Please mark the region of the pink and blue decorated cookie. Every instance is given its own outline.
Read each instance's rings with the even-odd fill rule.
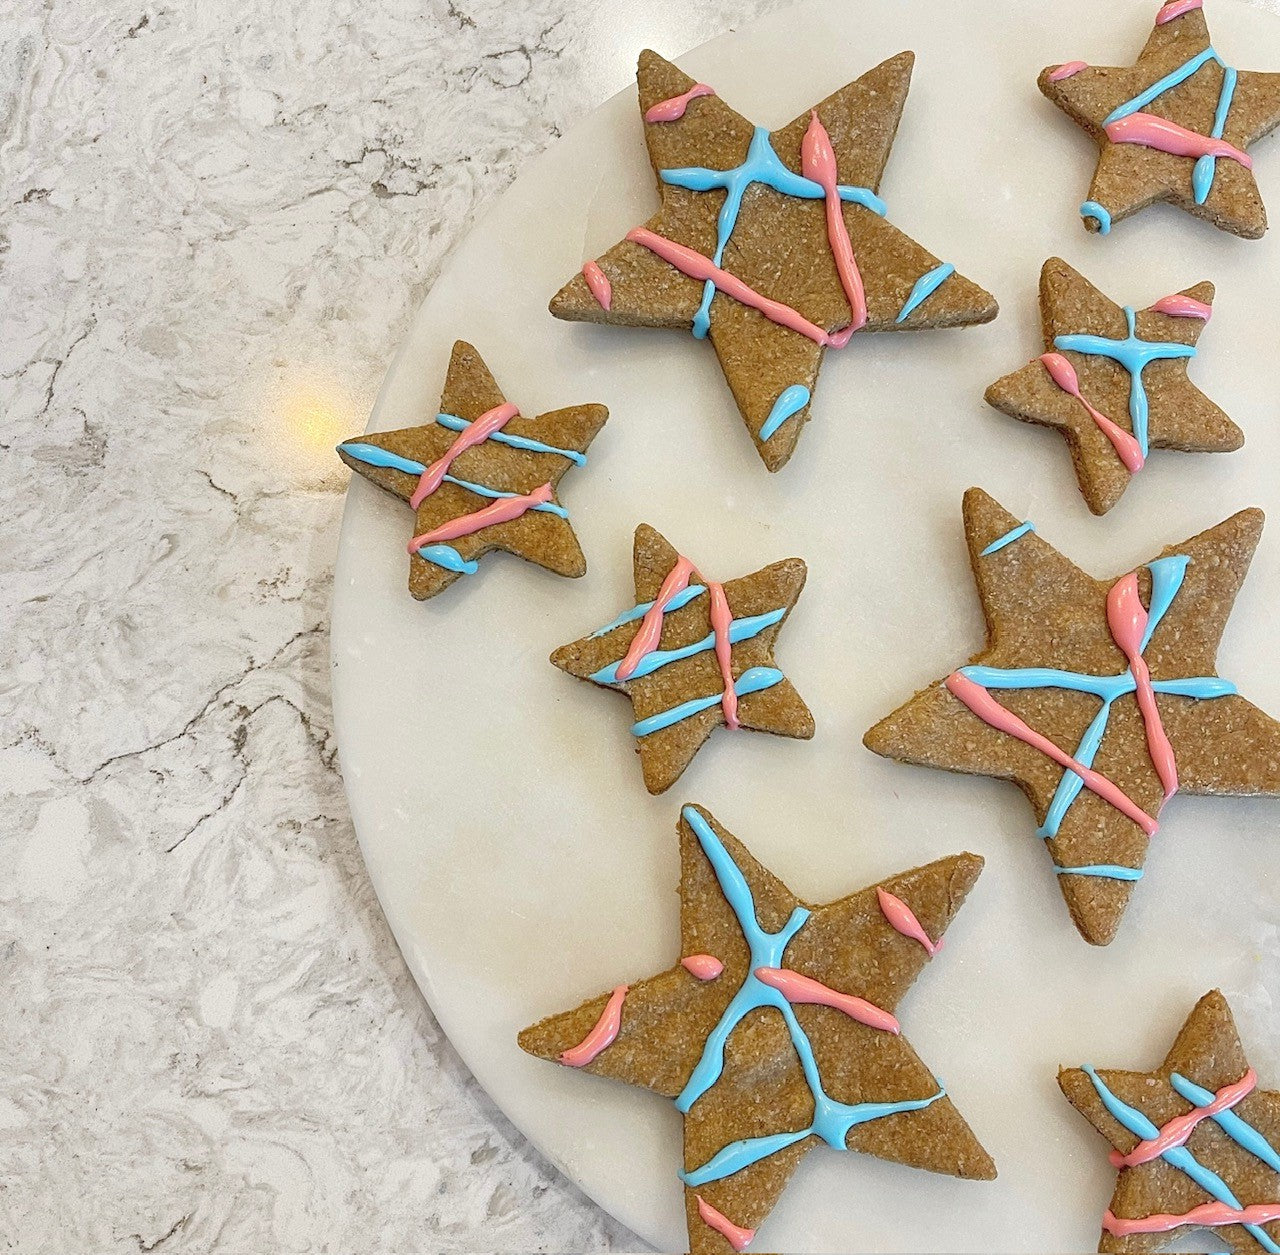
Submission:
[[[898,875],[825,905],[804,904],[703,808],[687,804],[680,820],[680,957],[665,972],[615,989],[523,1030],[518,1042],[534,1056],[638,1086],[673,1100],[683,1119],[683,1169],[680,1173],[692,1255],[719,1255],[747,1249],[805,1155],[813,1147],[858,1151],[890,1162],[967,1179],[991,1180],[996,1168],[939,1081],[906,1040],[898,1015],[899,1002],[942,947],[942,938],[983,868],[982,858],[962,853]],[[886,1208],[910,1198],[911,1174],[902,1173],[897,1197]],[[855,1209],[848,1215],[851,1234],[859,1228]],[[945,1243],[945,1219],[940,1217],[939,1241]]]
[[[566,510],[555,491],[566,470],[586,464],[586,450],[607,419],[608,409],[596,403],[567,407],[532,418],[522,417],[517,406],[507,402],[475,348],[460,340],[454,345],[438,413],[421,425],[396,431],[371,433],[343,442],[336,451],[347,466],[408,504],[415,514],[413,534],[407,545],[410,593],[420,601],[434,596],[460,577],[476,574],[480,558],[495,550],[509,552],[559,575],[580,578],[587,566]]]
[[[648,154],[661,188],[662,209],[569,281],[550,302],[551,313],[566,320],[683,330],[710,341],[753,442],[768,469],[775,472],[790,458],[809,410],[825,350],[843,347],[859,331],[898,331],[986,323],[998,313],[995,299],[887,221],[887,206],[877,192],[907,98],[914,58],[908,51],[889,59],[773,133],[746,120],[715,93],[648,50],[638,60],[639,102]]]

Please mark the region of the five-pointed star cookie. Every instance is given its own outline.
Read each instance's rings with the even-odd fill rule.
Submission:
[[[1017,419],[1059,429],[1068,442],[1082,494],[1095,515],[1114,507],[1153,446],[1206,453],[1237,450],[1244,441],[1241,430],[1187,378],[1187,366],[1212,311],[1213,285],[1206,282],[1161,298],[1143,311],[1116,305],[1064,261],[1054,257],[1044,263],[1039,284],[1045,353],[1025,367],[994,382],[985,393],[988,404]]]
[[[657,795],[675,782],[716,727],[743,728],[803,739],[812,738],[815,726],[808,708],[774,662],[775,639],[804,587],[807,571],[802,559],[786,559],[723,585],[706,578],[652,527],[640,525],[634,535],[633,564],[637,604],[591,635],[555,650],[550,661],[573,676],[624,692],[632,700],[636,721],[633,725],[646,789]]]
[[[1115,223],[1157,201],[1169,201],[1229,232],[1247,238],[1259,238],[1268,224],[1247,149],[1280,124],[1280,73],[1236,72],[1212,47],[1200,0],[1170,0],[1158,10],[1155,27],[1134,67],[1089,66],[1077,60],[1042,70],[1038,82],[1042,92],[1097,140],[1102,151],[1081,213],[1088,229],[1106,234]]]
[[[575,1010],[548,1018],[520,1033],[520,1045],[531,1054],[649,1089],[673,1100],[684,1115],[684,1200],[693,1255],[717,1255],[744,1248],[773,1207],[806,1150],[821,1143],[968,1179],[994,1179],[994,1165],[938,1082],[901,1034],[894,1010],[925,965],[982,869],[982,859],[967,852],[909,871],[824,906],[804,905],[705,810],[686,805],[679,826],[681,861],[681,959],[665,972],[590,1000]]]
[[[343,463],[412,506],[416,513],[414,535],[408,546],[410,593],[420,601],[434,596],[464,574],[475,574],[479,557],[494,550],[507,551],[563,576],[578,577],[586,572],[585,560],[555,487],[570,466],[586,464],[585,452],[609,415],[604,405],[588,404],[556,410],[533,419],[522,418],[517,407],[507,402],[475,348],[460,340],[454,344],[438,415],[422,426],[355,437],[337,447]]]
[[[778,132],[756,128],[700,83],[649,50],[639,59],[638,86],[646,142],[662,195],[661,211],[566,284],[550,303],[552,313],[564,319],[630,326],[685,328],[711,340],[742,417],[769,471],[788,461],[805,420],[825,348],[843,346],[853,332],[963,326],[995,318],[996,300],[885,221],[885,206],[876,194],[909,89],[914,54],[904,52],[869,71]]]
[[[970,488],[964,499],[964,530],[988,628],[988,644],[969,663],[920,693],[866,734],[865,744],[876,753],[901,761],[1011,780],[1029,796],[1072,918],[1087,941],[1104,945],[1112,939],[1141,870],[1160,808],[1176,789],[1191,794],[1280,795],[1280,724],[1251,704],[1215,672],[1217,645],[1261,534],[1263,513],[1249,509],[1180,544],[1131,574],[1100,581],[1085,574],[982,491]]]
[[[1257,1077],[1246,1058],[1228,1004],[1220,992],[1213,991],[1200,998],[1163,1063],[1152,1072],[1102,1071],[1089,1067],[1059,1071],[1059,1084],[1069,1101],[1112,1144],[1111,1161],[1120,1170],[1111,1203],[1104,1215],[1099,1251],[1121,1255],[1142,1255],[1167,1248],[1183,1229],[1208,1228],[1235,1253],[1280,1252],[1280,1092],[1257,1089]]]

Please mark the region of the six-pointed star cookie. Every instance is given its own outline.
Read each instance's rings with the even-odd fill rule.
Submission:
[[[639,99],[648,150],[662,193],[662,210],[565,285],[549,304],[557,318],[630,326],[689,328],[698,336],[709,335],[744,421],[769,471],[788,461],[805,420],[825,347],[843,345],[854,330],[885,331],[958,326],[989,321],[997,314],[996,300],[885,221],[877,190],[908,92],[914,54],[904,52],[871,70],[777,132],[754,127],[710,91],[653,52],[645,51],[638,62]]]
[[[1088,229],[1106,234],[1113,224],[1155,202],[1169,201],[1239,237],[1259,238],[1268,222],[1246,150],[1280,124],[1280,73],[1236,72],[1213,49],[1199,0],[1172,0],[1160,8],[1154,29],[1134,67],[1089,66],[1077,60],[1043,70],[1038,80],[1041,91],[1099,142],[1101,150],[1088,197],[1080,209]]]
[[[1112,1144],[1111,1162],[1120,1170],[1111,1203],[1104,1215],[1099,1251],[1121,1255],[1138,1255],[1167,1248],[1179,1229],[1211,1227],[1231,1251],[1249,1255],[1280,1250],[1280,1093],[1257,1088],[1257,1077],[1246,1058],[1228,1004],[1220,992],[1214,990],[1199,1000],[1162,1064],[1152,1072],[1100,1071],[1090,1067],[1060,1070],[1058,1081],[1069,1102]]]
[[[634,1084],[675,1100],[684,1117],[685,1206],[692,1253],[710,1255],[743,1249],[773,1207],[806,1150],[821,1143],[968,1179],[994,1179],[995,1167],[939,1083],[902,1036],[894,1011],[928,960],[981,870],[983,860],[967,852],[909,871],[824,906],[805,906],[701,807],[685,806],[680,821],[681,960],[666,971],[542,1021],[520,1034],[520,1046],[533,1055]]]
[[[600,404],[575,405],[526,420],[505,398],[473,346],[459,340],[454,346],[437,417],[419,427],[367,434],[339,444],[337,453],[349,467],[411,505],[416,511],[415,535],[409,543],[409,588],[415,599],[431,598],[464,574],[474,574],[478,559],[494,549],[509,552],[563,576],[578,577],[586,573],[585,559],[555,488],[569,466],[586,464],[585,451],[606,421],[608,410]]]
[[[653,528],[642,524],[635,532],[633,557],[636,604],[603,629],[554,651],[551,662],[571,675],[623,691],[632,701],[637,722],[633,725],[646,787],[656,795],[674,783],[716,727],[744,728],[802,739],[812,738],[815,724],[806,705],[773,661],[773,649],[778,633],[803,589],[807,569],[802,559],[787,559],[722,585],[706,579]]]
[[[1170,794],[1280,794],[1280,724],[1248,702],[1214,672],[1219,640],[1261,534],[1262,511],[1247,510],[1176,546],[1136,572],[1109,581],[1090,578],[979,489],[969,489],[964,498],[964,530],[988,628],[988,645],[965,666],[920,693],[866,734],[865,744],[876,753],[901,761],[1011,780],[1026,793],[1035,810],[1073,920],[1086,940],[1099,945],[1111,941],[1142,868],[1156,816]]]
[[[1082,494],[1094,514],[1103,514],[1115,505],[1153,446],[1206,453],[1237,450],[1244,441],[1241,430],[1187,378],[1187,365],[1212,310],[1213,285],[1206,282],[1164,297],[1143,311],[1116,305],[1064,261],[1054,257],[1044,263],[1039,284],[1045,353],[1025,367],[994,382],[985,393],[988,404],[1017,419],[1059,429],[1068,442]]]

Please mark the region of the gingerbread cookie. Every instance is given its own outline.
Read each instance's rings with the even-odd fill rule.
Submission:
[[[790,458],[805,420],[825,348],[844,346],[855,332],[962,326],[991,320],[997,313],[996,300],[885,221],[886,206],[876,193],[906,100],[914,57],[906,51],[870,71],[775,133],[752,125],[703,85],[651,51],[639,58],[638,86],[646,143],[662,197],[662,210],[565,285],[549,304],[552,314],[564,319],[628,326],[691,328],[697,338],[709,337],[748,430],[768,470],[777,471]]]
[[[1025,367],[994,382],[984,394],[989,404],[1016,419],[1059,429],[1068,442],[1082,494],[1094,514],[1103,514],[1115,505],[1154,447],[1204,452],[1227,452],[1241,447],[1244,433],[1187,378],[1187,363],[1196,354],[1199,337],[1212,312],[1213,285],[1206,282],[1161,298],[1143,311],[1115,304],[1064,261],[1054,257],[1044,263],[1039,284],[1045,353]]]
[[[340,444],[336,451],[347,466],[406,502],[417,512],[413,538],[408,543],[410,593],[420,601],[434,596],[463,575],[475,574],[480,557],[496,549],[509,552],[563,576],[580,577],[587,567],[567,513],[554,490],[569,467],[585,465],[585,451],[608,418],[604,405],[588,404],[556,410],[533,419],[522,418],[516,406],[507,402],[475,348],[459,340],[452,351],[439,413],[425,425],[389,432],[368,433]]]
[[[1208,1228],[1235,1253],[1280,1252],[1280,1092],[1259,1089],[1257,1075],[1247,1061],[1228,1004],[1221,993],[1214,990],[1199,1000],[1162,1064],[1152,1072],[1100,1071],[1091,1066],[1061,1070],[1057,1081],[1068,1100],[1114,1147],[1109,1160],[1120,1171],[1111,1203],[1104,1214],[1099,1251],[1123,1255],[1163,1250],[1184,1230]]]
[[[983,859],[968,853],[938,860],[821,907],[803,904],[702,808],[690,805],[681,814],[681,959],[662,974],[615,989],[568,1012],[544,1020],[520,1033],[519,1044],[532,1055],[647,1088],[673,1100],[684,1117],[684,1186],[688,1229],[693,1255],[714,1255],[746,1248],[808,1149],[821,1144],[968,1179],[993,1179],[996,1168],[937,1080],[903,1037],[895,1011],[900,1000],[941,945],[941,938],[982,869]]]
[[[1169,0],[1158,9],[1154,29],[1134,67],[1102,67],[1075,60],[1042,70],[1038,82],[1041,92],[1095,138],[1101,150],[1087,198],[1080,210],[1087,228],[1106,235],[1116,223],[1157,201],[1168,201],[1240,237],[1260,238],[1267,228],[1266,213],[1252,171],[1252,159],[1245,150],[1280,124],[1280,74],[1239,71],[1228,65],[1211,44],[1201,0]]]
[[[988,628],[988,644],[967,664],[917,695],[865,735],[867,748],[892,759],[1014,781],[1031,800],[1073,921],[1087,941],[1101,945],[1111,941],[1137,881],[1163,804],[1178,790],[1193,794],[1280,795],[1280,724],[1251,704],[1214,671],[1218,644],[1263,528],[1262,511],[1245,510],[1118,579],[1093,580],[978,488],[964,495],[964,530]]]

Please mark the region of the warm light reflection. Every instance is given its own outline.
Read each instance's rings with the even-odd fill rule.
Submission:
[[[281,380],[269,416],[267,438],[276,454],[288,468],[294,480],[325,487],[345,483],[346,476],[334,452],[335,445],[364,430],[372,398],[361,397],[343,382],[314,371],[302,378]]]

